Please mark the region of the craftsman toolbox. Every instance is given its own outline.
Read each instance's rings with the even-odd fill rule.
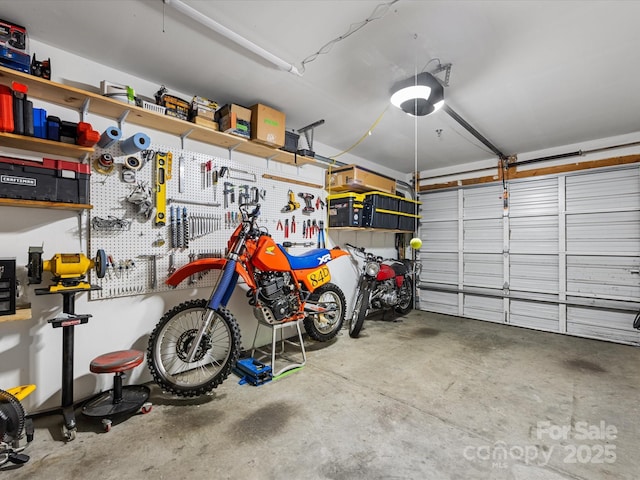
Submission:
[[[16,262],[15,258],[0,258],[0,315],[11,315],[15,313],[16,305]]]
[[[350,192],[340,194],[330,195],[327,197],[329,212],[329,227],[358,227],[362,226],[362,216],[364,204],[364,195]]]
[[[326,190],[333,192],[355,191],[357,192],[378,191],[392,194],[396,194],[396,180],[360,167],[353,165],[348,165],[343,167],[328,170],[326,174]]]
[[[4,157],[0,156],[0,198],[46,201],[81,204],[89,204],[89,193],[90,165],[61,160],[45,159],[41,162]]]

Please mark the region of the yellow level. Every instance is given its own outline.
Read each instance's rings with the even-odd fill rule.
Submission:
[[[155,224],[162,226],[166,225],[166,207],[167,203],[166,192],[166,181],[171,178],[172,153],[157,152],[155,158],[155,199],[156,207]]]

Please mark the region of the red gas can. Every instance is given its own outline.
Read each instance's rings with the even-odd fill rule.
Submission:
[[[14,128],[13,103],[12,90],[8,87],[4,85],[0,85],[0,132],[13,132]]]

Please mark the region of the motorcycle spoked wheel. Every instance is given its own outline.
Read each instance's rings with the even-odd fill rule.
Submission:
[[[399,293],[400,299],[398,303],[395,308],[396,312],[402,315],[406,314],[413,309],[413,305],[414,293],[413,283],[410,277],[405,277],[403,284]]]
[[[208,301],[203,299],[185,302],[168,311],[160,320],[150,335],[147,353],[147,364],[156,383],[164,390],[180,396],[190,397],[206,394],[223,382],[228,376],[239,357],[241,341],[240,331],[236,319],[227,309],[221,307],[215,311],[209,330],[205,333],[197,350],[193,362],[187,362],[186,358],[192,342],[197,334],[206,314],[210,311],[207,307]]]
[[[358,291],[349,327],[349,336],[356,339],[359,335],[363,325],[369,305],[370,287],[367,285],[363,285]]]
[[[335,306],[337,309],[326,313],[310,314],[305,317],[304,322],[305,329],[310,337],[320,342],[325,342],[330,340],[336,336],[340,330],[344,321],[346,300],[343,291],[336,285],[331,283],[327,283],[314,291],[309,298],[309,302],[317,304],[321,306],[332,308]]]

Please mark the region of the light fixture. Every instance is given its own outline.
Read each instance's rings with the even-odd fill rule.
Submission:
[[[396,83],[392,89],[392,95],[390,100],[393,105],[401,109],[406,113],[413,116],[425,116],[435,112],[443,106],[444,102],[444,87],[431,73],[423,72],[416,75]]]

